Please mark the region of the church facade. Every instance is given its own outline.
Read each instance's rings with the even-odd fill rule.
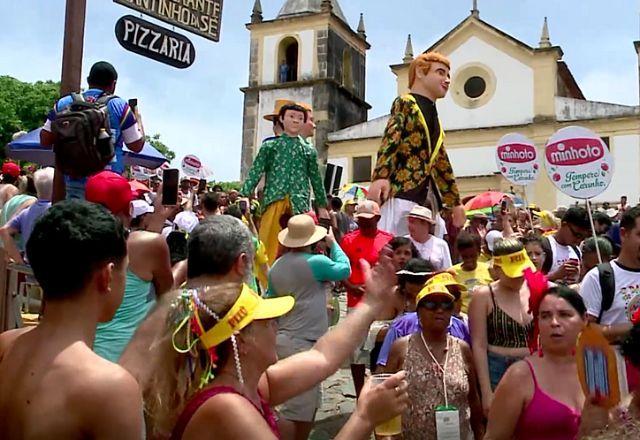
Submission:
[[[617,201],[621,195],[627,195],[631,204],[638,203],[640,194],[640,107],[587,101],[562,57],[562,48],[551,45],[546,19],[538,46],[533,48],[480,19],[478,10],[474,9],[469,16],[426,51],[438,51],[449,57],[452,64],[450,89],[446,98],[438,101],[438,111],[446,133],[445,143],[463,197],[487,190],[511,191],[546,209],[572,204],[574,200],[557,191],[544,172],[535,185],[525,188],[512,185],[500,175],[494,158],[497,141],[505,134],[516,132],[525,135],[534,142],[542,159],[546,142],[554,132],[565,126],[580,125],[597,132],[609,146],[615,161],[615,172],[610,187],[594,202]],[[376,154],[388,119],[387,115],[331,133],[328,137],[328,162],[343,167],[342,183],[353,182],[367,185],[376,160]],[[408,70],[413,57],[410,37],[403,62],[390,67],[397,80],[397,94],[408,94]]]
[[[640,107],[591,101],[587,100],[563,58],[562,48],[552,45],[545,19],[539,43],[534,47],[516,39],[483,20],[474,5],[472,13],[426,51],[438,51],[449,57],[452,64],[450,90],[446,97],[438,102],[439,115],[446,132],[445,144],[463,197],[487,190],[514,192],[547,209],[571,204],[575,201],[556,190],[544,172],[535,184],[525,188],[512,185],[500,175],[494,158],[497,141],[507,133],[522,133],[534,142],[541,157],[547,140],[558,129],[572,125],[584,126],[599,134],[609,146],[615,161],[615,170],[610,187],[595,202],[616,201],[625,194],[632,205],[640,201]],[[367,120],[369,106],[365,99],[366,53],[369,48],[362,14],[356,30],[352,29],[337,0],[285,0],[276,18],[264,20],[260,0],[255,0],[251,22],[246,26],[250,32],[250,66],[248,87],[243,88],[244,102],[241,175],[243,180],[264,138],[272,135],[272,124],[262,118],[273,111],[276,99],[288,99],[309,104],[313,107],[317,130],[314,141],[321,161],[342,167],[341,185],[352,182],[368,185],[388,116]],[[396,78],[398,95],[408,93],[408,70],[414,54],[410,38],[402,62],[389,67]],[[640,50],[640,42],[635,42],[636,53]]]
[[[320,161],[326,162],[328,156],[326,147],[329,133],[367,121],[369,106],[365,101],[366,52],[368,47],[362,15],[357,30],[352,29],[336,0],[286,0],[275,19],[264,20],[260,0],[255,0],[251,22],[247,27],[250,32],[250,61],[249,84],[244,89],[243,139],[240,177],[244,179],[263,139],[273,135],[271,122],[264,120],[263,116],[273,112],[276,99],[287,99],[312,105],[317,126],[315,141]]]

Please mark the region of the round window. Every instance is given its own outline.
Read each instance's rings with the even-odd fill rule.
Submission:
[[[472,76],[465,82],[464,87],[464,93],[470,98],[477,98],[481,96],[485,92],[486,88],[486,83],[484,79],[478,76]]]

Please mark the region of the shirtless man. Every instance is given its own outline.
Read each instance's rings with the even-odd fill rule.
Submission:
[[[113,362],[117,362],[122,352],[140,323],[141,323],[155,303],[156,298],[173,288],[173,278],[169,250],[166,240],[161,234],[139,230],[131,232],[127,240],[127,249],[129,258],[124,299],[121,306],[111,321],[98,326],[94,346],[96,353]],[[85,194],[86,200],[103,205],[128,228],[131,220],[130,207],[132,195],[128,181],[123,177],[111,171],[103,171],[87,179]],[[152,286],[154,294],[150,294]]]
[[[135,379],[121,367],[99,357],[91,349],[97,324],[111,319],[123,298],[127,260],[125,231],[113,217],[97,206],[79,201],[68,201],[53,206],[36,225],[27,246],[27,254],[37,279],[43,289],[46,310],[38,326],[8,331],[0,336],[0,438],[5,439],[115,439],[143,439],[142,397]]]

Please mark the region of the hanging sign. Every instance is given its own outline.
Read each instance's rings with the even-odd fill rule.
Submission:
[[[499,140],[496,151],[496,163],[502,175],[511,183],[525,186],[535,182],[539,176],[540,168],[538,155],[534,144],[529,139],[522,135],[517,133],[511,133],[504,136]]]
[[[614,166],[613,159],[607,146],[602,139],[593,132],[583,127],[575,126],[571,126],[558,130],[549,140],[545,149],[545,163],[548,175],[556,187],[565,194],[577,199],[586,199],[595,197],[602,193],[609,185],[613,176]]]
[[[179,68],[186,68],[192,65],[195,59],[195,48],[187,37],[134,16],[128,15],[120,18],[115,27],[115,34],[118,41],[125,49],[154,60]]]
[[[202,163],[195,155],[189,155],[184,157],[182,161],[182,171],[186,176],[191,177],[199,178],[202,167]]]
[[[125,6],[196,34],[215,42],[219,41],[222,10],[222,0],[113,0],[114,2]]]

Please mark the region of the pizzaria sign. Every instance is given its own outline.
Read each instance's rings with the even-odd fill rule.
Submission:
[[[186,68],[192,65],[195,59],[195,49],[192,43],[187,37],[136,17],[129,15],[119,18],[115,28],[116,39],[125,49],[160,62],[179,68]]]
[[[222,0],[113,0],[114,2],[151,16],[175,26],[177,26],[215,42],[219,42],[222,8]]]

